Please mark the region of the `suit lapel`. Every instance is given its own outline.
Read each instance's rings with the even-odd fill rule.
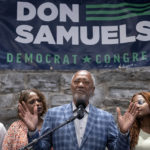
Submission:
[[[69,131],[66,131],[70,133],[70,138],[72,138],[73,144],[76,150],[77,148],[78,150],[78,146],[77,139],[75,129],[74,121],[73,121],[68,124],[67,125]],[[64,112],[65,120],[67,120],[72,117],[73,117],[72,104],[71,102],[69,105],[68,104]]]
[[[95,121],[94,117],[95,119],[94,115],[95,117],[94,111],[94,109],[91,104],[90,107],[89,112],[88,119],[86,127],[83,138],[83,140],[82,140],[80,148],[82,147],[84,143],[87,139],[90,133],[90,131],[91,131]]]

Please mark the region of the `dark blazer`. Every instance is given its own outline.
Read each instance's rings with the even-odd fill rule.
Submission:
[[[109,150],[129,150],[129,136],[122,135],[118,130],[115,124],[114,118],[111,114],[107,112],[97,108],[90,104],[89,109],[89,114],[87,123],[83,139],[80,148],[78,145],[75,130],[74,122],[72,122],[64,126],[53,133],[53,135],[45,137],[36,144],[35,143],[34,149],[39,150],[50,150],[50,148],[53,144],[54,150],[105,150],[106,146]],[[68,104],[50,109],[49,109],[44,120],[44,123],[42,129],[41,134],[45,133],[50,130],[61,124],[73,116],[72,108],[72,104]],[[37,131],[37,133],[32,136],[29,137],[29,141],[31,141],[39,136]]]

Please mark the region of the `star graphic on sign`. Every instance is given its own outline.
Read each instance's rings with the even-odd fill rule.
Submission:
[[[91,59],[89,56],[86,56],[81,59],[83,59],[83,63],[90,63]]]

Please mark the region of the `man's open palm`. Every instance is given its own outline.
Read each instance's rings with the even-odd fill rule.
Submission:
[[[138,113],[138,106],[137,108],[136,104],[130,103],[130,104],[127,110],[123,116],[121,114],[120,108],[117,107],[116,111],[117,111],[118,126],[119,126],[121,132],[124,133],[128,132],[132,125]]]
[[[32,114],[29,110],[26,104],[24,103],[26,102],[22,102],[22,104],[19,103],[18,110],[19,108],[19,115],[20,117],[24,122],[27,126],[30,131],[32,131],[36,130],[37,125],[38,121],[37,106],[34,107],[34,113]]]

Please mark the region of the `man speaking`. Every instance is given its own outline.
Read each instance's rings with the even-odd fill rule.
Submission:
[[[122,116],[118,107],[117,112],[118,123],[119,129],[117,129],[113,116],[109,113],[95,107],[89,103],[90,98],[93,96],[95,88],[95,80],[92,74],[84,69],[80,71],[76,72],[72,78],[71,84],[71,88],[73,97],[73,101],[69,104],[65,104],[65,105],[49,109],[45,117],[42,129],[40,135],[36,130],[38,120],[37,113],[37,109],[35,105],[34,114],[31,114],[26,107],[25,103],[19,105],[20,114],[19,114],[22,119],[28,127],[29,133],[28,131],[29,142],[30,142],[49,131],[56,127],[75,115],[80,113],[80,117],[72,122],[55,131],[54,133],[43,138],[33,145],[35,150],[50,150],[51,146],[56,150],[105,150],[106,146],[110,150],[129,150],[130,141],[129,140],[129,136],[128,132],[134,121],[138,112],[135,104],[131,103],[129,107],[123,116]],[[80,109],[82,110],[78,110],[77,107]]]

